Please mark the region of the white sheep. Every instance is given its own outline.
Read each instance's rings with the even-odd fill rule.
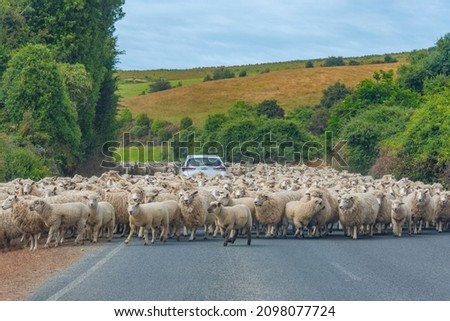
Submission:
[[[325,205],[323,200],[318,197],[312,197],[306,200],[294,201],[288,202],[285,207],[286,216],[288,223],[293,225],[295,230],[294,237],[303,236],[303,229],[311,227],[311,223],[320,212],[325,209]]]
[[[13,218],[11,209],[0,209],[0,247],[3,247],[9,249],[11,245],[11,241],[15,239],[19,238],[24,234],[18,227],[15,223]]]
[[[369,236],[373,236],[373,226],[375,223],[378,213],[380,205],[375,196],[369,193],[353,193],[342,196],[339,206],[340,211],[339,214],[341,223],[347,231],[347,234],[351,236],[355,241],[357,239],[358,233],[363,227],[367,227],[369,231]]]
[[[20,198],[16,195],[11,195],[2,203],[2,209],[6,210],[7,209],[11,208],[11,212],[13,220],[15,224],[24,235],[29,236],[30,244],[30,250],[36,250],[38,246],[38,241],[40,237],[41,233],[45,232],[46,230],[45,222],[43,220],[40,215],[33,211],[29,211],[29,201],[23,198]]]
[[[148,245],[148,237],[149,229],[152,229],[152,238],[151,243],[153,244],[156,239],[157,229],[161,227],[160,241],[166,242],[169,220],[169,211],[167,206],[160,202],[148,203],[142,204],[133,202],[128,205],[128,213],[134,219],[129,221],[130,223],[130,232],[124,243],[128,244],[136,227],[143,227],[144,237],[144,245]]]
[[[169,218],[168,227],[168,233],[169,237],[174,237],[174,235],[176,236],[176,240],[179,241],[180,240],[181,228],[181,210],[177,201],[173,200],[167,200],[160,203],[163,203],[168,209]]]
[[[101,190],[99,193],[103,201],[109,202],[114,208],[115,216],[115,223],[116,225],[115,230],[118,231],[121,227],[123,232],[119,235],[123,237],[126,233],[130,225],[129,218],[128,209],[128,205],[129,191],[112,191],[107,189],[105,190]]]
[[[299,191],[283,191],[281,192],[276,192],[272,193],[268,192],[262,192],[258,193],[254,201],[256,217],[259,222],[267,226],[266,237],[274,237],[277,233],[277,228],[281,226],[283,228],[282,235],[286,237],[287,231],[287,221],[285,215],[285,206],[290,201],[302,199],[303,193]]]
[[[313,230],[311,234],[317,237],[322,229],[328,234],[332,232],[333,225],[339,222],[339,205],[337,199],[327,189],[318,187],[313,187],[308,189],[305,193],[304,199],[308,200],[309,198],[313,197],[317,197],[323,199],[323,207],[321,211],[319,211],[312,221]]]
[[[195,240],[197,228],[204,225],[207,217],[207,210],[211,202],[215,200],[214,196],[210,193],[206,191],[202,190],[196,190],[189,193],[185,193],[180,197],[179,201],[183,222],[186,227],[191,230],[191,235],[189,239],[191,241]],[[207,239],[208,232],[205,230],[204,239]]]
[[[402,200],[394,199],[391,206],[391,217],[393,236],[401,237],[403,227],[406,223],[407,227],[408,235],[411,235],[411,211],[409,207]]]
[[[384,192],[380,190],[373,190],[369,192],[374,195],[377,199],[380,205],[379,211],[377,217],[375,224],[378,232],[380,235],[383,230],[385,234],[388,227],[391,223],[392,219],[391,216],[392,206],[392,202],[395,198],[390,194]]]
[[[450,221],[450,192],[440,192],[439,196],[439,200],[436,203],[436,211],[435,215],[436,223],[436,227],[438,232],[443,232],[443,230],[445,230],[447,226]]]
[[[224,246],[227,246],[228,242],[234,243],[236,239],[238,234],[238,230],[245,229],[247,233],[247,245],[251,245],[251,240],[252,216],[250,210],[247,206],[242,204],[236,205],[230,207],[226,207],[218,201],[212,201],[210,205],[207,210],[210,213],[214,214],[217,218],[217,224],[223,231],[224,242]],[[231,241],[230,239],[230,235],[232,235]]]
[[[93,243],[97,243],[98,235],[102,228],[107,228],[108,232],[107,238],[110,242],[113,237],[113,232],[115,225],[115,216],[114,207],[110,203],[105,201],[101,201],[99,195],[93,195],[89,196],[86,196],[87,204],[89,208],[89,212],[86,224],[86,227],[88,227],[91,233]]]
[[[256,237],[259,237],[260,230],[259,223],[256,218],[256,209],[254,201],[254,199],[250,197],[233,198],[230,193],[226,191],[219,196],[218,201],[222,203],[225,206],[232,206],[240,204],[242,204],[246,205],[250,209],[252,216],[252,221],[255,228],[256,233]]]
[[[39,199],[32,202],[29,208],[35,211],[41,216],[49,230],[48,237],[44,247],[49,247],[51,241],[55,236],[55,235],[61,228],[76,227],[78,234],[75,240],[75,244],[84,243],[83,238],[84,230],[89,213],[89,209],[87,205],[81,202],[75,202],[60,204],[50,204],[43,199]],[[56,248],[60,242],[61,234],[57,234],[55,244]]]
[[[435,204],[430,194],[428,189],[423,189],[419,188],[407,196],[406,203],[411,210],[413,229],[414,227],[414,234],[420,234],[422,229],[423,224],[433,219],[435,211]]]

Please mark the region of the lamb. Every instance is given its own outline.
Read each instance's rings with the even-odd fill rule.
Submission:
[[[439,195],[439,199],[436,203],[436,214],[435,212],[436,225],[437,231],[440,233],[444,230],[450,221],[450,192],[441,192]]]
[[[402,201],[396,199],[392,201],[391,210],[391,217],[393,236],[401,237],[403,227],[406,223],[407,227],[408,235],[411,235],[411,211],[409,207]]]
[[[206,191],[202,190],[196,190],[189,193],[184,193],[184,195],[180,197],[179,203],[181,211],[182,218],[184,223],[187,228],[191,230],[191,235],[189,239],[191,241],[195,240],[197,228],[204,225],[207,217],[207,210],[211,202],[215,200],[214,196],[210,193]],[[207,239],[208,232],[205,230],[204,239]]]
[[[75,240],[75,244],[84,243],[83,238],[83,234],[89,212],[89,209],[87,205],[81,202],[74,202],[62,204],[50,204],[43,199],[37,199],[30,204],[30,210],[34,210],[41,216],[49,230],[48,237],[44,247],[49,247],[51,240],[55,237],[55,233],[59,231],[60,227],[65,228],[75,226],[78,232],[78,234]],[[63,235],[57,234],[54,246],[57,247],[62,236]]]
[[[247,205],[240,204],[229,207],[226,207],[221,203],[217,201],[213,201],[207,209],[208,213],[213,213],[217,218],[217,223],[219,227],[223,230],[224,244],[222,245],[227,246],[228,242],[234,243],[237,237],[239,229],[245,229],[247,232],[247,245],[251,245],[251,239],[252,217],[250,210]],[[230,241],[230,235],[233,233],[232,239]]]
[[[369,236],[373,236],[373,225],[375,224],[380,205],[375,196],[370,193],[353,193],[349,194],[345,194],[341,199],[339,206],[340,211],[339,214],[340,220],[344,227],[354,240],[356,240],[360,229],[367,226],[369,230]]]
[[[128,214],[133,217],[133,220],[130,219],[130,233],[124,243],[128,244],[136,227],[143,227],[144,235],[144,245],[148,245],[148,234],[150,227],[152,231],[152,238],[151,243],[153,244],[156,239],[157,229],[161,227],[160,241],[166,242],[167,237],[169,218],[169,211],[167,206],[160,202],[148,203],[144,204],[131,202],[128,207]]]
[[[38,241],[42,232],[46,231],[46,227],[44,222],[40,215],[34,212],[29,210],[29,201],[23,198],[20,198],[16,195],[11,195],[3,202],[2,209],[5,210],[11,208],[13,221],[19,230],[25,235],[29,236],[30,242],[30,250],[35,251],[38,246]]]
[[[285,215],[285,206],[290,201],[302,199],[303,193],[299,191],[283,191],[281,192],[276,192],[272,193],[262,192],[258,193],[254,201],[256,217],[259,222],[267,226],[266,237],[274,237],[276,234],[276,230],[279,226],[283,226],[283,236],[286,236],[287,232],[287,221]]]
[[[218,199],[218,201],[222,203],[225,206],[232,206],[240,204],[242,204],[246,205],[250,209],[252,216],[252,221],[255,226],[256,230],[256,237],[259,237],[259,223],[256,218],[256,209],[254,201],[254,199],[250,197],[232,198],[229,192],[224,192]]]
[[[115,216],[114,207],[109,203],[105,201],[100,201],[100,196],[96,195],[91,195],[90,197],[86,196],[87,202],[88,207],[89,205],[89,212],[86,224],[91,233],[93,243],[97,243],[99,233],[102,228],[106,227],[108,231],[108,241],[111,241],[113,236],[113,232],[115,225]]]
[[[414,228],[414,234],[420,234],[422,229],[422,225],[432,219],[434,215],[435,210],[435,206],[434,202],[429,193],[428,189],[417,189],[407,196],[406,201],[407,205],[411,210],[412,219],[412,223]]]
[[[287,219],[289,224],[293,225],[295,229],[294,237],[303,236],[303,228],[309,228],[310,224],[313,220],[321,211],[325,209],[325,205],[323,200],[318,197],[312,197],[307,200],[295,201],[291,201],[286,204],[285,209]]]
[[[312,197],[317,197],[323,199],[324,206],[322,210],[315,217],[312,223],[314,227],[312,235],[318,236],[317,235],[323,227],[327,235],[332,232],[333,225],[339,221],[339,205],[337,199],[325,188],[314,187],[309,189],[305,194],[306,200]]]

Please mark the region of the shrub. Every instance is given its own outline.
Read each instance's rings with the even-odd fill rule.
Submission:
[[[185,117],[180,120],[180,129],[183,130],[188,128],[193,125],[193,120],[189,117]]]
[[[167,90],[172,88],[171,84],[168,80],[163,78],[160,78],[156,80],[156,81],[151,84],[150,83],[149,92],[152,93]]]
[[[44,159],[38,156],[30,150],[26,148],[15,148],[10,150],[5,156],[5,164],[4,175],[6,181],[10,181],[16,178],[28,178],[34,180],[39,180],[43,178],[51,175],[51,171],[45,164]]]
[[[284,111],[278,104],[276,100],[264,100],[264,101],[260,103],[257,107],[256,114],[257,112],[257,116],[265,116],[270,119],[275,118],[284,118]]]
[[[340,66],[344,66],[345,64],[344,60],[342,56],[337,57],[333,56],[331,56],[326,59],[323,65],[325,67]]]

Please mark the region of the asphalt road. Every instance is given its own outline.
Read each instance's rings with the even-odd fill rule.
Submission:
[[[340,232],[318,239],[295,239],[291,236],[275,239],[253,238],[251,246],[247,246],[245,237],[238,238],[235,244],[224,248],[221,238],[204,241],[201,236],[191,243],[185,239],[145,246],[142,240],[133,237],[129,245],[123,244],[123,239],[117,238],[91,251],[82,260],[56,276],[30,296],[26,300],[99,301],[220,301],[224,300],[283,301],[321,301],[360,300],[364,301],[419,300],[450,300],[450,232],[438,234],[435,230],[426,230],[419,236],[395,238],[391,235],[377,235],[372,238],[362,237],[356,241],[346,238]]]

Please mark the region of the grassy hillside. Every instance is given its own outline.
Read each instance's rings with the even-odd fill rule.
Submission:
[[[146,113],[150,118],[165,120],[176,123],[183,117],[188,116],[192,118],[195,125],[202,126],[205,119],[210,114],[226,112],[235,102],[240,100],[253,104],[259,103],[266,99],[275,99],[281,107],[288,111],[303,105],[311,105],[319,102],[324,89],[339,81],[352,88],[364,79],[371,78],[374,72],[381,69],[386,71],[392,69],[396,71],[402,60],[400,62],[391,64],[371,64],[352,66],[304,68],[304,64],[287,63],[271,64],[268,73],[257,72],[257,70],[264,70],[264,65],[256,65],[246,68],[242,67],[236,68],[251,70],[246,77],[205,82],[201,81],[206,74],[212,74],[212,69],[203,68],[184,71],[137,71],[122,72],[119,93],[121,97],[120,106],[129,108],[133,114]],[[170,80],[174,83],[183,82],[182,86],[170,90],[142,95],[150,81],[156,77],[162,77]]]

